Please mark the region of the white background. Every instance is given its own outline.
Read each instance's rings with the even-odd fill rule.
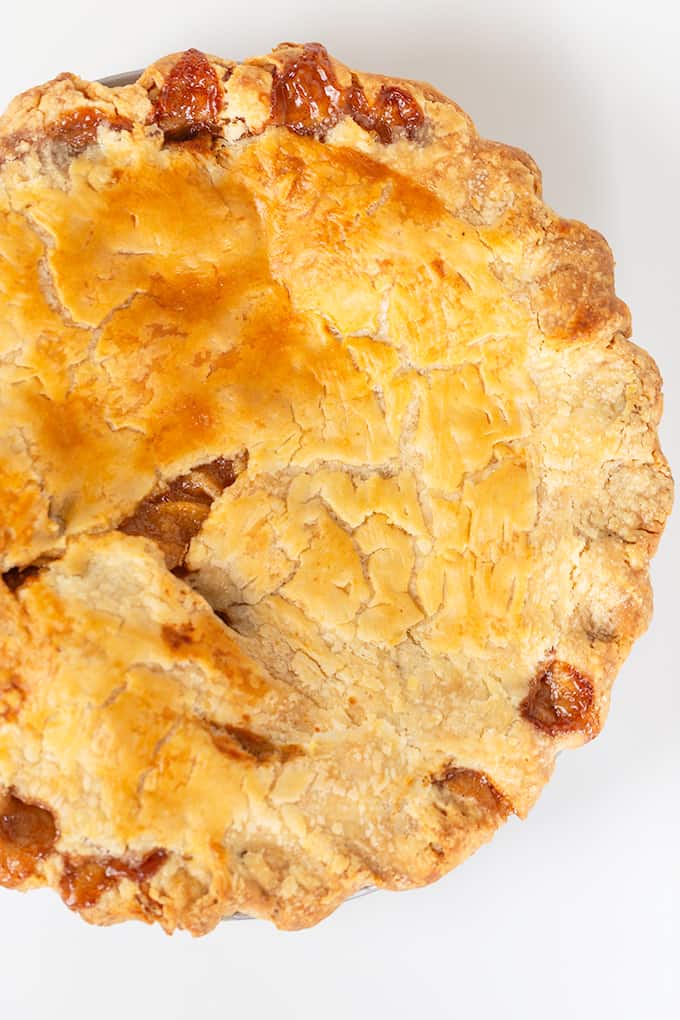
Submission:
[[[25,895],[0,891],[0,1016],[9,1020],[98,1020],[206,1018],[454,1018],[677,1018],[680,998],[680,741],[679,653],[680,517],[674,515],[654,567],[657,608],[652,628],[637,646],[617,683],[607,728],[592,745],[562,757],[549,787],[526,823],[511,820],[488,847],[437,886],[409,894],[380,893],[347,905],[315,930],[280,934],[264,922],[229,923],[201,941],[132,924],[110,929],[90,929],[47,891]],[[543,169],[546,198],[563,214],[584,220],[604,232],[616,253],[618,291],[633,309],[635,338],[655,355],[666,379],[665,449],[677,472],[680,468],[680,255],[680,17],[672,0],[457,2],[453,0],[347,0],[337,5],[319,0],[32,0],[3,4],[0,101],[65,69],[93,77],[142,66],[159,55],[193,45],[234,59],[265,52],[280,40],[321,40],[341,59],[360,68],[429,80],[468,109],[483,134],[527,148]]]

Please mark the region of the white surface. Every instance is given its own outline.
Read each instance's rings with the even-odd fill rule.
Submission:
[[[553,780],[527,822],[510,821],[489,847],[434,888],[407,894],[377,894],[346,906],[316,930],[284,935],[260,922],[229,924],[199,942],[134,925],[105,930],[88,928],[47,891],[26,896],[0,892],[0,1015],[8,1020],[104,1020],[238,1017],[290,1020],[390,1017],[502,1018],[641,1017],[663,1020],[678,1017],[680,938],[679,810],[680,800],[678,623],[680,512],[668,528],[654,572],[657,608],[652,630],[640,641],[618,680],[607,728],[594,744],[562,757]],[[163,53],[193,45],[237,58],[265,51],[281,39],[322,40],[336,55],[357,67],[428,79],[467,108],[483,133],[529,149],[543,169],[546,198],[562,213],[585,220],[606,234],[618,258],[618,291],[633,309],[636,338],[656,356],[666,380],[667,407],[663,436],[671,463],[680,466],[679,259],[680,101],[679,19],[674,2],[516,0],[512,3],[350,0],[336,6],[316,0],[239,2],[224,0],[110,0],[37,0],[23,4],[3,6],[3,57],[0,63],[0,101],[66,68],[93,77],[143,65]]]

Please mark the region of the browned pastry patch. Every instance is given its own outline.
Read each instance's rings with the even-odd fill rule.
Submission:
[[[7,722],[14,722],[16,719],[25,699],[26,693],[19,674],[7,671],[0,684],[0,719]]]
[[[216,747],[220,752],[238,760],[246,757],[262,762],[277,760],[284,763],[302,753],[302,749],[294,745],[278,746],[267,738],[242,727],[223,724],[209,723],[208,728],[211,737]]]
[[[32,565],[23,568],[15,567],[11,568],[2,575],[2,580],[9,590],[14,592],[24,584],[39,574],[39,567]]]

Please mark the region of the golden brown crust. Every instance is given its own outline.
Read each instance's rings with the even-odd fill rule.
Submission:
[[[67,75],[16,98],[0,122],[1,309],[0,364],[0,614],[0,882],[24,888],[48,883],[91,922],[108,923],[134,917],[201,934],[232,912],[245,911],[291,928],[313,924],[364,884],[400,889],[434,880],[474,851],[512,811],[525,816],[549,776],[557,750],[589,740],[603,724],[613,678],[650,613],[648,564],[670,508],[673,486],[655,434],[661,410],[659,373],[649,356],[629,342],[630,313],[614,292],[612,255],[603,238],[580,223],[561,220],[541,202],[540,171],[520,150],[479,139],[468,116],[429,85],[352,72],[315,45],[284,44],[265,57],[236,64],[191,51],[158,60],[135,84],[114,90]]]

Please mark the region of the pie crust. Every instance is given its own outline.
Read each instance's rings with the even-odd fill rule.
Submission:
[[[672,502],[672,479],[657,442],[661,380],[652,358],[630,342],[630,312],[614,293],[612,256],[604,238],[581,223],[561,219],[542,202],[540,172],[525,152],[479,138],[467,114],[429,85],[351,71],[316,44],[283,44],[265,57],[236,63],[190,51],[158,60],[132,85],[113,89],[65,74],[16,98],[0,122],[0,605],[0,883],[23,890],[49,884],[91,923],[137,918],[201,934],[238,910],[292,929],[313,925],[364,885],[400,890],[432,882],[476,850],[511,812],[524,818],[551,773],[556,753],[596,736],[606,716],[612,681],[651,612],[648,565]]]

